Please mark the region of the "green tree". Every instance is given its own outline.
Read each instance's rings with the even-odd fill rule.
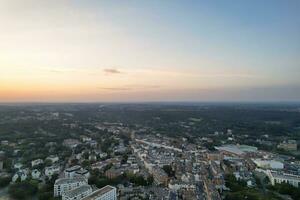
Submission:
[[[11,181],[11,177],[9,176],[5,176],[7,177],[1,177],[0,180],[0,188],[7,186],[10,182]]]
[[[163,168],[163,170],[167,173],[169,177],[174,177],[175,175],[175,173],[170,165],[164,165]]]
[[[36,183],[27,181],[23,181],[25,182],[16,183],[11,185],[10,186],[8,191],[10,196],[15,199],[20,200],[28,199],[32,198],[32,196],[36,194],[38,190]]]
[[[148,185],[152,185],[154,181],[154,179],[152,175],[151,175],[147,177],[147,183]]]
[[[245,189],[247,184],[245,181],[240,181],[236,180],[235,176],[231,174],[229,174],[225,176],[225,183],[226,187],[231,188],[229,189],[233,192],[241,191]]]

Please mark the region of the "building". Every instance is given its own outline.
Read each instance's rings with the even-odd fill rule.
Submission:
[[[268,177],[269,178],[272,185],[283,183],[286,183],[294,186],[295,187],[300,187],[300,176],[291,174],[277,172],[269,170],[267,170],[266,173]]]
[[[218,152],[211,152],[207,153],[207,156],[208,160],[212,160],[210,161],[215,160],[219,161],[223,160],[223,156],[222,153]]]
[[[89,147],[93,147],[96,148],[98,144],[98,142],[94,140],[90,140],[92,141],[85,142],[91,146]]]
[[[214,147],[225,155],[232,155],[242,157],[246,155],[248,153],[253,153],[257,151],[257,148],[252,146],[244,145],[223,145],[225,146],[216,147]]]
[[[65,192],[72,190],[82,185],[87,185],[87,180],[85,178],[81,177],[76,177],[74,178],[61,178],[56,180],[54,186],[54,197],[60,196]]]
[[[137,174],[139,172],[140,172],[139,166],[134,164],[132,165],[129,166],[131,167],[128,167],[126,171],[130,172],[128,173]]]
[[[9,145],[9,141],[7,140],[3,140],[2,142],[1,140],[1,145],[5,146]]]
[[[186,183],[182,181],[177,180],[173,180],[168,184],[168,188],[172,191],[175,192],[173,191],[178,191],[182,189],[191,190],[195,189],[195,185],[191,183]]]
[[[278,145],[277,144],[277,148],[282,149],[288,151],[296,151],[297,149],[297,144],[296,140],[287,140],[289,141],[284,141]]]
[[[130,136],[132,140],[135,140],[135,132],[133,132],[135,131],[131,132]]]
[[[59,157],[54,155],[51,155],[47,157],[46,160],[51,160],[52,163],[58,162],[59,161]]]
[[[95,191],[82,199],[83,200],[117,200],[116,189],[117,188],[108,185],[104,187]]]
[[[137,197],[141,199],[147,199],[148,192],[142,187],[125,187],[122,185],[121,187],[119,184],[118,189],[119,194],[118,199],[121,200],[125,200],[138,198]]]
[[[23,166],[23,164],[21,163],[15,163],[14,165],[14,169],[16,169],[20,170]]]
[[[237,172],[233,172],[233,174],[238,181],[242,180],[246,182],[248,187],[252,187],[255,186],[255,180],[252,173],[247,171],[235,171]]]
[[[257,167],[265,169],[282,169],[284,168],[284,164],[281,162],[273,160],[266,160],[258,159],[254,159],[253,161],[256,165]]]
[[[50,177],[55,174],[59,174],[60,170],[60,167],[56,165],[48,167],[45,168],[45,175],[49,177]]]
[[[165,172],[165,171],[158,167],[154,167],[152,171],[152,173],[155,183],[159,185],[161,184],[167,186],[168,184],[168,176]]]
[[[64,174],[66,178],[73,178],[75,175],[76,171],[80,171],[82,169],[81,166],[77,165],[76,165],[74,166],[73,166],[69,168],[65,169]]]
[[[80,137],[82,141],[83,142],[87,142],[92,140],[92,138],[84,135],[81,135]]]
[[[108,169],[105,173],[105,176],[110,179],[116,178],[117,177],[123,174],[122,170],[120,169],[110,168],[112,169]]]
[[[62,194],[62,200],[79,200],[83,198],[92,193],[92,187],[89,185],[82,185],[72,190],[67,191]]]
[[[88,170],[84,169],[79,169],[81,170],[75,171],[75,175],[73,176],[80,176],[84,177],[88,179],[90,176],[90,174]]]
[[[43,160],[41,159],[37,159],[32,161],[31,162],[32,167],[42,164],[43,164]]]
[[[63,145],[70,148],[74,148],[80,144],[82,143],[78,140],[76,139],[66,139],[63,141]]]
[[[32,179],[38,180],[39,178],[40,180],[41,173],[38,169],[34,169],[31,173]]]
[[[104,158],[105,158],[109,155],[107,153],[103,152],[104,153],[100,153],[99,155],[101,159]]]
[[[4,162],[5,159],[3,155],[3,158],[0,154],[0,171],[2,171],[3,170]]]
[[[24,169],[22,170],[18,170],[20,171],[16,172],[12,178],[12,182],[17,182],[18,180],[23,181],[25,181],[28,177],[28,170]]]

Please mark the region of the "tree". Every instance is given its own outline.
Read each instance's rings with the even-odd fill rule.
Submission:
[[[175,173],[170,165],[164,165],[163,168],[163,170],[167,173],[169,177],[174,177],[175,175]]]
[[[73,159],[72,158],[71,163],[72,166],[77,165],[79,164],[79,160],[77,159]]]
[[[274,191],[276,191],[280,193],[280,194],[289,195],[294,199],[300,199],[300,189],[286,183],[281,183],[283,184],[277,184],[274,186],[267,187],[270,189]]]
[[[48,159],[46,159],[44,163],[45,166],[51,166],[52,164],[52,160]]]
[[[12,172],[12,159],[7,158],[6,160],[5,158],[3,165],[3,166],[5,170],[6,168],[7,172]]]
[[[136,175],[131,173],[126,173],[126,178],[128,178],[131,183],[133,183],[138,186],[145,186],[149,185],[149,184],[148,180],[144,178],[144,177],[140,175]],[[151,181],[150,179],[149,181]]]
[[[121,164],[123,164],[127,163],[128,157],[127,153],[126,155],[125,153],[122,157]]]
[[[147,183],[148,185],[152,185],[154,181],[154,179],[152,175],[151,175],[147,177]]]
[[[32,182],[26,181],[18,183],[17,183],[10,185],[9,189],[8,191],[10,196],[15,199],[20,200],[28,199],[32,197],[33,195],[37,193],[38,189],[36,184]]]
[[[239,200],[243,199],[252,200],[261,200],[260,196],[255,193],[252,193],[248,191],[245,191],[241,192],[237,192],[226,195],[225,200]],[[265,199],[267,199],[266,197]]]
[[[7,186],[10,182],[11,181],[11,177],[7,176],[8,177],[1,177],[0,180],[0,188]]]
[[[88,160],[84,160],[81,164],[83,168],[86,168],[90,166],[90,161]]]
[[[93,174],[89,177],[88,182],[90,185],[95,185],[97,183],[98,179],[98,175]]]
[[[38,199],[41,200],[51,200],[53,196],[53,192],[42,192],[38,194]]]

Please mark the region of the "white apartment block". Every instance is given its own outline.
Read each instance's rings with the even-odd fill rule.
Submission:
[[[268,177],[269,178],[272,185],[284,183],[287,183],[294,186],[295,187],[300,187],[300,176],[291,174],[283,173],[281,173],[273,171],[267,170],[267,173],[266,173]]]
[[[85,178],[81,177],[77,177],[73,178],[61,178],[56,180],[54,186],[54,197],[60,196],[65,192],[72,190],[78,187],[83,185],[87,185],[87,180]]]
[[[116,188],[108,185],[104,187],[95,191],[82,199],[83,200],[117,200],[116,192]]]
[[[62,194],[62,200],[79,200],[85,197],[91,193],[92,193],[92,187],[88,185],[84,185],[80,186],[72,190],[67,191]]]

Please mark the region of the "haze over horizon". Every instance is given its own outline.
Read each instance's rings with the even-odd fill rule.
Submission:
[[[52,0],[29,0],[25,1],[9,0],[0,0],[0,102],[105,102],[171,101],[300,101],[300,1],[292,0],[240,1],[236,0],[204,1],[146,1]]]

